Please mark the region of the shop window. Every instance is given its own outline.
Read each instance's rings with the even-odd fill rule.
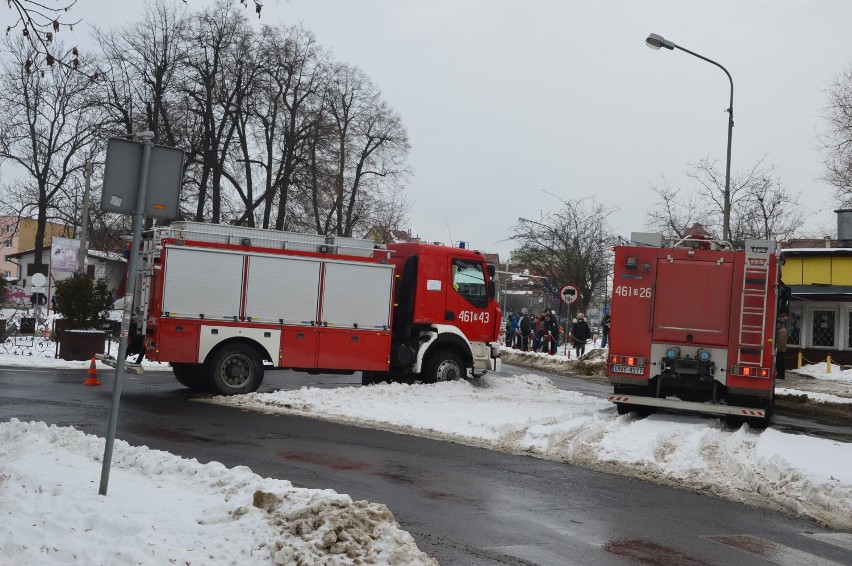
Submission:
[[[835,347],[835,310],[814,310],[812,324],[812,337],[811,341],[813,347],[826,347],[831,348]]]
[[[786,325],[788,332],[788,345],[801,347],[801,333],[802,311],[802,307],[791,307],[786,321]]]

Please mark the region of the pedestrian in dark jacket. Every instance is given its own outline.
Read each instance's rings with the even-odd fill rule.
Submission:
[[[602,348],[606,347],[609,340],[609,334],[611,319],[611,313],[607,313],[602,322],[602,337],[600,347]]]
[[[570,335],[576,355],[578,358],[584,355],[586,343],[592,337],[591,329],[586,321],[583,313],[578,313],[576,320],[572,325]]]
[[[528,351],[529,349],[530,336],[532,329],[532,320],[526,308],[522,308],[522,317],[519,322],[519,330],[521,338],[521,342],[520,349],[523,351]]]
[[[534,317],[534,325],[532,337],[532,351],[537,352],[542,348],[542,325],[544,318],[543,314]]]
[[[559,327],[555,317],[548,311],[544,313],[544,319],[542,323],[542,335],[543,351],[545,351],[552,355],[556,353],[558,345],[559,335]]]
[[[777,322],[776,345],[776,379],[785,379],[785,360],[788,338],[788,333],[783,320],[778,320]]]

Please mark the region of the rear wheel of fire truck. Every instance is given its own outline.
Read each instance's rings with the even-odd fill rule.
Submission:
[[[209,383],[205,374],[203,365],[198,364],[180,363],[171,363],[172,370],[178,382],[184,386],[195,392],[205,392],[209,391]]]
[[[224,395],[242,394],[257,391],[263,379],[263,365],[257,350],[249,345],[245,344],[229,344],[218,350],[209,362],[208,376],[213,392]]]
[[[449,350],[439,350],[430,354],[425,363],[420,378],[425,383],[431,383],[456,380],[465,377],[466,371],[460,357],[455,353]]]
[[[735,396],[729,395],[727,399],[727,404],[736,406],[760,408],[764,410],[764,417],[747,417],[739,415],[730,415],[726,416],[725,421],[729,426],[738,427],[747,422],[751,426],[755,428],[765,428],[771,424],[771,419],[774,408],[774,398],[768,400],[745,396]]]
[[[655,392],[653,385],[641,386],[615,384],[613,390],[614,394],[619,395],[627,395],[648,396],[653,397]],[[636,413],[637,417],[643,418],[655,413],[655,408],[642,405],[637,405],[626,403],[616,403],[617,413],[621,415],[632,413]]]

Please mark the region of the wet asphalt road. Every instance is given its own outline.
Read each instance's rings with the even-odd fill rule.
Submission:
[[[852,539],[785,515],[554,462],[527,457],[505,455],[471,447],[302,418],[266,415],[196,402],[168,373],[150,372],[145,377],[125,376],[117,438],[204,462],[219,461],[227,466],[246,465],[262,476],[286,479],[301,487],[330,488],[354,498],[386,503],[403,527],[414,536],[420,548],[446,565],[540,564],[655,564],[678,565],[731,564],[852,564]],[[100,372],[103,387],[84,387],[85,370],[0,368],[0,419],[41,420],[105,437],[111,397],[111,372]],[[358,376],[306,376],[285,371],[270,372],[262,390],[307,384],[330,387],[359,383]],[[95,497],[98,478],[92,478]]]

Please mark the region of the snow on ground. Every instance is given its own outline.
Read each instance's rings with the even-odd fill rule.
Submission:
[[[160,563],[289,563],[301,558],[305,563],[354,564],[359,560],[379,564],[432,564],[382,504],[355,501],[329,490],[296,489],[287,481],[261,478],[245,467],[229,469],[216,462],[207,464],[116,441],[108,496],[97,495],[105,440],[75,430],[14,420],[0,424],[0,517],[0,564],[108,563],[113,564]],[[509,377],[488,375],[479,380],[425,385],[384,384],[371,387],[315,388],[228,397],[205,397],[203,401],[272,413],[287,413],[457,442],[514,454],[525,454],[583,466],[789,512],[836,529],[852,530],[852,444],[784,433],[773,429],[729,428],[719,420],[661,413],[644,419],[617,415],[613,405],[599,398],[557,389],[547,377],[528,374]],[[528,362],[563,371],[602,366],[606,350],[595,349],[582,360],[518,352]],[[0,355],[0,365],[84,369],[90,363],[58,361],[43,352],[35,355]],[[146,372],[170,367],[145,360]],[[832,369],[833,380],[842,378],[844,371]],[[97,362],[106,377],[112,369]],[[821,380],[817,369],[806,370]]]
[[[185,564],[346,564],[425,565],[438,563],[418,550],[411,534],[401,529],[386,505],[357,501],[333,491],[295,488],[287,481],[261,478],[246,467],[227,468],[216,462],[205,464],[116,440],[107,496],[98,495],[105,440],[70,428],[14,420],[0,423],[0,518],[0,564]]]
[[[800,390],[780,387],[776,387],[775,390],[776,395],[780,396],[785,395],[791,396],[800,395],[805,395],[811,400],[817,403],[846,404],[852,404],[852,398],[839,396],[831,394],[810,391],[806,392]]]
[[[298,390],[201,399],[208,402],[265,412],[294,414],[473,445],[514,454],[525,454],[575,464],[789,512],[837,529],[852,529],[852,444],[784,433],[773,429],[729,428],[720,420],[660,413],[641,420],[632,415],[618,416],[612,404],[600,398],[558,389],[547,377],[528,374],[508,378],[488,375],[475,382],[460,381],[425,385],[383,384],[370,387],[349,387],[330,390],[305,387]]]
[[[848,366],[842,366],[832,362],[830,365],[823,361],[822,363],[805,365],[800,368],[788,370],[822,380],[838,381],[852,384],[852,367]]]

